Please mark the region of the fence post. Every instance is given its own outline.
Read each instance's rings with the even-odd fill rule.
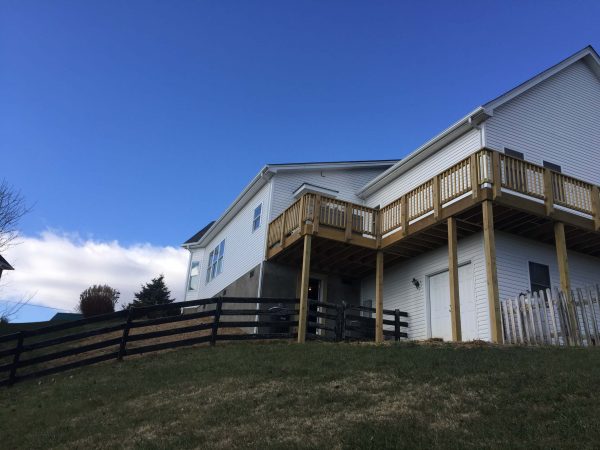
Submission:
[[[399,309],[395,309],[395,341],[399,341],[400,339],[400,311]]]
[[[20,331],[17,339],[17,343],[15,353],[13,359],[13,363],[9,374],[8,385],[12,385],[16,379],[16,372],[19,362],[22,351],[24,336],[24,332]]]
[[[342,315],[343,307],[344,306],[340,305],[336,308],[336,313],[335,334],[335,340],[339,342],[343,339],[342,330]]]
[[[119,352],[117,358],[120,362],[126,353],[126,345],[130,329],[131,322],[133,319],[134,312],[133,314],[134,309],[135,308],[131,307],[128,313],[126,323],[124,328],[120,345]]]
[[[216,344],[217,336],[222,308],[222,297],[218,297],[217,301],[214,318],[212,329],[212,333],[211,338],[210,345],[213,346]]]
[[[347,312],[347,306],[346,301],[342,302],[342,311],[341,332],[341,339],[348,341],[348,338],[346,334],[346,330]]]

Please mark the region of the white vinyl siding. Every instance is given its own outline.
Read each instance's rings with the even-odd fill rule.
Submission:
[[[209,282],[205,284],[206,269],[198,290],[193,297],[191,291],[187,296],[189,300],[193,298],[208,298],[216,295],[230,284],[262,262],[265,250],[266,226],[262,226],[257,230],[253,231],[251,226],[253,222],[255,209],[258,204],[262,204],[263,212],[269,210],[269,203],[270,183],[268,183],[258,191],[227,225],[206,244],[201,267],[208,268],[210,252],[225,239],[225,245],[222,272]]]
[[[445,170],[468,156],[482,147],[482,138],[479,130],[473,129],[455,140],[439,150],[434,154],[399,176],[371,195],[366,200],[366,205],[372,207],[381,206],[385,206],[411,190],[432,178],[435,175]]]
[[[290,171],[277,173],[273,180],[274,185],[273,196],[273,204],[270,213],[270,220],[272,220],[280,214],[295,201],[293,193],[306,183],[333,190],[339,192],[335,197],[341,200],[348,201],[359,204],[364,204],[363,200],[356,196],[356,192],[375,177],[385,170],[382,168],[369,168],[367,169],[354,169],[311,171]]]
[[[500,151],[506,147],[524,153],[526,160],[541,165],[544,160],[560,165],[563,173],[600,185],[600,172],[597,168],[597,162],[600,150],[600,81],[584,61],[579,61],[494,110],[494,115],[485,122],[485,138],[486,146]]]
[[[384,270],[384,309],[399,309],[408,313],[408,331],[409,339],[424,339],[428,338],[427,283],[427,276],[433,275],[448,269],[448,247],[442,247],[391,266]],[[487,297],[487,283],[482,233],[478,233],[458,241],[458,264],[471,263],[473,270],[473,281],[478,333],[479,339],[490,340],[489,325],[489,311]],[[374,299],[374,276],[362,280],[361,293],[361,300]],[[420,282],[420,287],[416,288],[412,282],[413,277]]]
[[[550,283],[553,288],[560,288],[560,278],[558,270],[555,246],[541,243],[515,235],[502,232],[496,232],[496,250],[499,291],[501,299],[513,298],[530,290],[529,261],[549,266],[550,274]],[[568,258],[572,289],[583,288],[593,284],[600,284],[600,259],[579,253],[568,251]]]

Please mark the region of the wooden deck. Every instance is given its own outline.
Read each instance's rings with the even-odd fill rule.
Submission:
[[[371,208],[316,194],[305,194],[268,225],[267,259],[301,268],[299,329],[305,326],[308,282],[311,272],[337,273],[347,277],[358,278],[375,273],[376,320],[380,325],[383,306],[383,267],[404,260],[448,244],[451,300],[452,340],[461,341],[460,316],[460,303],[458,295],[457,239],[482,230],[486,266],[491,338],[493,342],[503,342],[496,262],[495,229],[520,235],[555,246],[562,291],[571,292],[567,253],[568,249],[600,257],[600,190],[596,186],[552,170],[487,149],[481,149],[458,163],[380,209]],[[383,342],[382,326],[376,326],[376,342]]]
[[[487,149],[482,149],[380,209],[371,208],[315,194],[305,194],[269,224],[267,250],[267,258],[293,263],[301,256],[295,247],[302,236],[310,234],[317,238],[315,245],[323,252],[322,266],[331,269],[336,265],[369,267],[373,270],[376,250],[382,250],[389,259],[405,259],[447,243],[446,220],[451,217],[456,217],[458,237],[482,230],[481,202],[493,200],[495,215],[495,228],[549,242],[554,242],[553,223],[559,221],[565,223],[568,248],[600,257],[600,196],[598,187],[561,173]],[[360,268],[355,267],[352,273],[361,273]],[[287,257],[283,255],[288,249],[292,250]]]

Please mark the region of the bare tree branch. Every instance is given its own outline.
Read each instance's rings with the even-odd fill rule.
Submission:
[[[18,224],[21,218],[31,210],[25,205],[25,200],[20,191],[16,190],[3,179],[0,183],[0,253],[12,245],[19,235],[18,228]]]
[[[35,294],[32,294],[27,297],[21,298],[20,300],[13,302],[7,302],[4,307],[0,311],[0,323],[9,323],[13,317],[17,315],[20,310],[25,306],[34,298]]]

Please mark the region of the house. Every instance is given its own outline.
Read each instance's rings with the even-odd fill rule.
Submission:
[[[5,258],[3,258],[0,254],[0,278],[1,280],[2,272],[5,270],[14,270],[14,268],[7,262]]]
[[[52,322],[62,322],[79,320],[84,318],[83,314],[77,313],[58,312],[49,320]]]
[[[596,167],[600,154],[600,58],[594,49],[588,46],[511,90],[477,108],[401,160],[267,165],[217,221],[184,245],[190,252],[187,300],[218,295],[262,297],[300,297],[299,340],[304,336],[307,298],[375,306],[378,340],[382,340],[381,308],[405,310],[409,316],[409,339],[438,337],[448,340],[486,340],[502,342],[500,299],[547,288],[559,288],[566,292],[600,281],[600,170]]]

